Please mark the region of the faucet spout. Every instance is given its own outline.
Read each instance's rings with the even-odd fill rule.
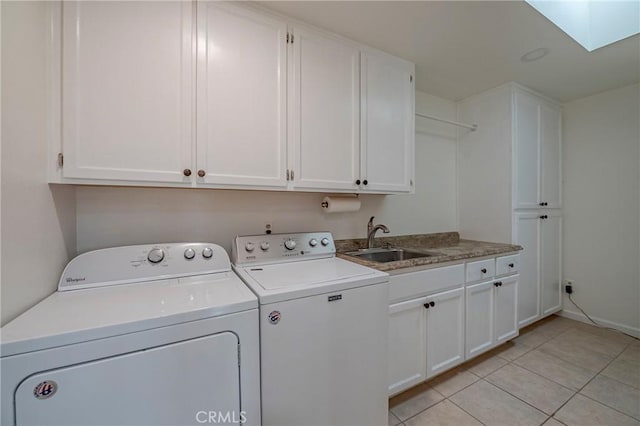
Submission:
[[[381,224],[373,225],[373,221],[374,217],[372,216],[368,222],[367,231],[367,248],[371,248],[373,247],[375,235],[378,230],[382,230],[384,234],[385,233],[389,233],[390,231],[387,226]]]

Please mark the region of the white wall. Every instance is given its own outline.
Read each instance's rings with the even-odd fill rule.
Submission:
[[[457,230],[456,211],[456,140],[455,128],[417,117],[416,124],[416,195],[361,195],[362,209],[355,213],[326,214],[321,209],[322,194],[248,191],[165,189],[110,187],[77,187],[77,248],[79,253],[94,249],[120,245],[149,243],[165,241],[214,241],[229,249],[232,238],[237,234],[263,233],[267,223],[271,223],[274,232],[290,232],[314,230],[330,230],[338,238],[365,237],[367,222],[370,216],[376,216],[376,223],[384,223],[391,229],[391,235],[453,231]],[[416,93],[416,110],[455,120],[455,103],[422,93]]]
[[[611,325],[617,325],[640,334],[640,110],[640,86],[636,84],[573,101],[564,106],[564,226],[564,277],[575,281],[574,300],[591,316]],[[564,297],[564,314],[579,315],[577,309]]]
[[[75,254],[75,197],[73,188],[48,187],[46,169],[47,144],[46,75],[45,59],[46,55],[47,4],[43,2],[8,2],[2,1],[2,33],[2,94],[1,98],[2,120],[1,197],[1,242],[3,249],[1,255],[1,323],[5,323],[54,291],[60,274],[69,257]]]

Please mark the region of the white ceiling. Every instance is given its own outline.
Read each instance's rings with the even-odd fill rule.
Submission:
[[[576,42],[523,1],[263,1],[263,6],[415,62],[417,89],[452,100],[458,100],[510,81],[515,81],[563,102],[640,81],[640,34],[589,53]],[[551,53],[538,61],[526,63],[519,60],[523,54],[539,47],[549,48]]]

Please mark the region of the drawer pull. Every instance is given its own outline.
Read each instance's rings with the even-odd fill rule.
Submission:
[[[508,264],[509,268],[513,268],[514,267],[514,263],[510,263]]]
[[[481,271],[481,273],[485,274],[486,272],[487,274],[487,269],[486,268],[482,268]]]

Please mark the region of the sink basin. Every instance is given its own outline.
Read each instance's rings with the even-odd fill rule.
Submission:
[[[376,248],[372,249],[364,249],[352,252],[344,253],[347,255],[375,262],[384,263],[405,260],[409,259],[431,257],[441,255],[437,253],[419,252],[396,248],[385,249],[381,248]]]

